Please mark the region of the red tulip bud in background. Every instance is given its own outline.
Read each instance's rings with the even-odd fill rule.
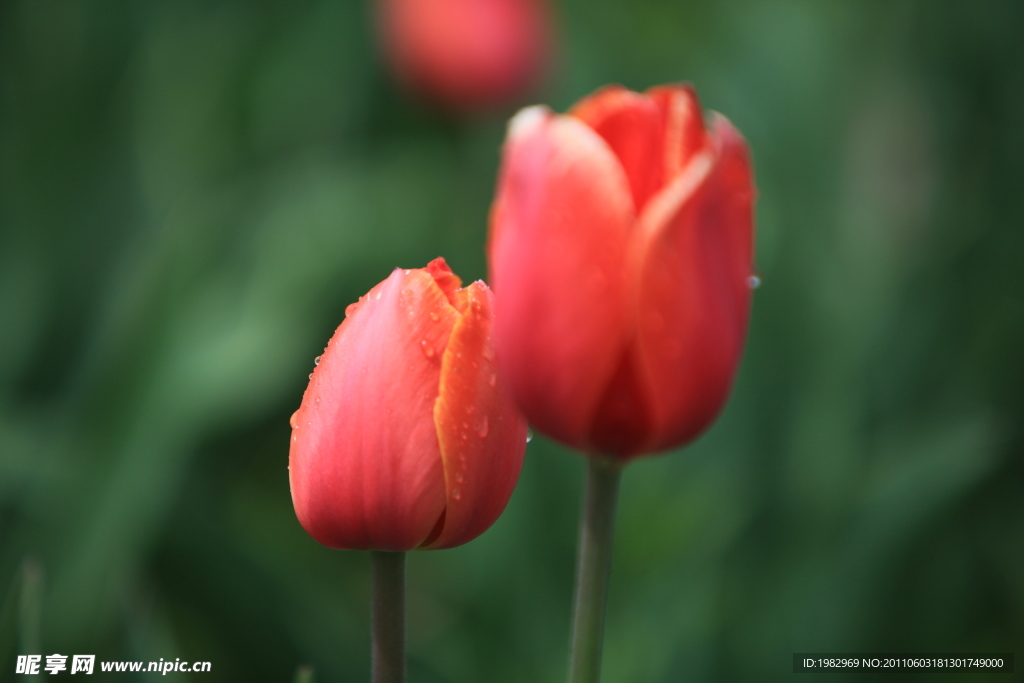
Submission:
[[[466,543],[485,531],[503,511],[517,482],[525,449],[527,425],[504,391],[496,373],[492,333],[492,293],[482,281],[464,288],[441,258],[422,269],[396,270],[345,312],[347,316],[319,359],[298,411],[293,416],[289,472],[293,502],[300,523],[318,542],[333,548],[398,551],[451,547]]]
[[[539,77],[548,51],[548,18],[544,0],[379,0],[383,36],[389,60],[400,80],[426,98],[454,110],[473,110],[514,102],[526,93]]]
[[[498,307],[497,350],[503,376],[531,424],[567,444],[594,453],[622,459],[679,446],[695,438],[719,413],[730,389],[745,341],[753,270],[753,185],[749,151],[743,138],[725,117],[712,113],[707,128],[694,90],[687,85],[657,87],[643,94],[611,86],[578,103],[568,115],[556,115],[541,106],[524,110],[511,121],[491,222],[489,254]]]

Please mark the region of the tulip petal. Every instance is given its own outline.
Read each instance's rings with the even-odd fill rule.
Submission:
[[[665,185],[680,175],[695,155],[708,144],[700,102],[693,87],[688,84],[676,84],[655,87],[647,91],[646,95],[658,108],[662,116],[663,127],[662,148]]]
[[[629,181],[636,214],[640,213],[650,197],[656,192],[663,183],[664,172],[663,153],[663,113],[654,100],[619,86],[609,86],[582,100],[570,110],[569,114],[581,120],[602,137],[615,153]]]
[[[710,149],[695,156],[681,175],[651,202],[640,221],[643,259],[640,269],[639,318],[636,354],[652,389],[656,442],[649,445],[651,450],[663,450],[694,439],[720,411],[728,394],[744,341],[750,302],[749,278],[753,268],[753,194],[751,166],[746,142],[724,117],[713,118]]]
[[[455,299],[461,287],[461,279],[450,269],[443,257],[438,257],[431,261],[425,268],[425,269],[434,279],[437,284],[451,303],[456,306]]]
[[[406,271],[398,270],[372,290],[341,325],[322,356],[293,421],[290,467],[292,496],[300,523],[318,541],[328,547],[401,551],[419,546],[435,526],[445,507],[444,477],[433,419],[433,408],[439,389],[441,357],[458,314],[432,276],[424,269]]]
[[[500,383],[497,371],[493,341],[493,302],[491,293],[484,283],[477,282],[464,289],[467,305],[452,331],[441,365],[440,393],[434,408],[434,418],[444,466],[447,502],[438,537],[427,540],[425,547],[432,549],[457,546],[472,540],[492,525],[504,510],[518,479],[525,450],[527,424]]]
[[[635,214],[627,178],[608,144],[578,118],[553,115],[543,108],[526,109],[512,120],[491,221],[490,258],[492,283],[501,300],[497,318],[498,359],[511,390],[529,420],[541,430],[572,445],[584,446],[598,405],[632,333],[626,302],[626,249]]]

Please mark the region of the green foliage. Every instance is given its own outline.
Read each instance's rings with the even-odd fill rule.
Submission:
[[[440,253],[466,280],[484,277],[487,215],[507,113],[460,118],[433,111],[397,92],[381,63],[369,6],[362,2],[69,2],[14,0],[0,3],[0,653],[0,680],[13,679],[13,656],[36,643],[42,653],[95,653],[100,660],[210,660],[206,681],[310,680],[363,682],[369,674],[369,560],[365,553],[328,551],[309,539],[294,519],[287,483],[288,417],[297,406],[313,361],[352,301],[396,267],[419,267]],[[765,283],[756,294],[748,350],[732,401],[710,433],[682,453],[637,463],[624,472],[605,656],[606,681],[789,681],[793,651],[1012,651],[1024,638],[1024,278],[1024,126],[1024,5],[1016,0],[974,2],[815,0],[599,3],[566,0],[558,6],[559,57],[537,99],[561,109],[608,81],[639,89],[674,79],[695,82],[706,106],[727,114],[749,139],[758,171],[758,259]],[[530,444],[520,487],[493,530],[465,547],[408,558],[410,681],[559,681],[565,677],[573,558],[583,462],[540,437]]]

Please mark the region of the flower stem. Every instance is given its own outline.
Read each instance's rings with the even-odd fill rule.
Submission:
[[[589,457],[579,540],[569,683],[595,683],[599,682],[607,594],[610,574],[615,512],[621,471],[621,465],[612,460]]]
[[[404,614],[405,592],[405,552],[371,551],[372,579],[372,683],[405,683],[405,618]]]

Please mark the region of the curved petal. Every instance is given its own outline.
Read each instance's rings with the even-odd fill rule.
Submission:
[[[750,305],[749,279],[753,266],[753,188],[749,153],[744,139],[722,116],[713,120],[710,150],[695,157],[681,176],[653,200],[641,220],[640,233],[644,241],[638,293],[639,323],[636,350],[653,392],[657,442],[651,444],[651,450],[662,450],[693,440],[713,419],[725,403],[742,350]]]
[[[700,102],[693,87],[688,84],[675,84],[655,87],[647,91],[646,95],[661,113],[662,127],[661,146],[659,150],[662,155],[661,164],[666,184],[678,177],[697,153],[706,147],[708,143]]]
[[[520,407],[537,428],[574,446],[583,446],[600,398],[615,370],[629,336],[625,279],[626,247],[634,216],[628,181],[617,159],[604,140],[578,119],[532,107],[513,118],[504,152],[503,169],[491,218],[490,260],[492,284],[499,298],[496,325],[497,350],[500,366]]]
[[[491,526],[504,510],[518,479],[525,451],[527,424],[500,382],[495,361],[493,334],[493,303],[491,293],[483,282],[477,282],[462,290],[466,295],[466,305],[451,334],[441,365],[440,393],[434,407],[434,418],[444,466],[447,503],[437,538],[429,539],[425,547],[431,549],[453,547],[470,541]]]
[[[618,86],[609,86],[582,100],[571,109],[569,114],[579,119],[600,135],[611,148],[620,162],[629,181],[635,212],[639,214],[648,200],[664,183],[663,144],[663,113],[651,98]]]
[[[458,314],[426,269],[396,271],[371,291],[340,326],[322,356],[294,419],[289,468],[293,501],[300,523],[319,543],[335,548],[406,551],[420,545],[437,523],[445,506],[444,478],[433,418],[433,406],[439,391],[441,357]]]

